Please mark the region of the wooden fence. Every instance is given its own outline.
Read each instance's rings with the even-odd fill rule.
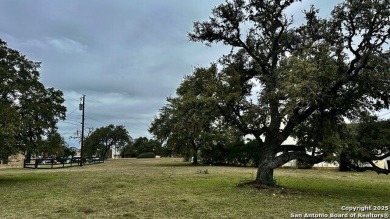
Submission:
[[[64,168],[77,166],[81,166],[81,161],[80,157],[74,157],[72,158],[43,158],[29,159],[25,159],[23,163],[24,163],[23,167],[25,168],[38,169],[47,169]],[[104,163],[104,159],[103,158],[95,157],[91,157],[87,158],[84,158],[83,161],[82,165],[96,164],[100,163]]]

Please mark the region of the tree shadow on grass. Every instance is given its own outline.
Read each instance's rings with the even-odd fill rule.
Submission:
[[[368,200],[372,199],[379,200],[387,200],[390,195],[390,189],[387,187],[385,185],[373,182],[359,182],[357,178],[355,182],[347,182],[323,181],[319,179],[316,181],[314,180],[309,183],[300,182],[299,185],[286,183],[279,184],[273,187],[262,185],[256,184],[254,181],[250,180],[243,181],[237,184],[237,188],[254,188],[258,190],[265,190],[277,194],[302,195],[313,195],[317,197],[325,197],[342,198],[360,200]]]
[[[155,164],[155,166],[166,167],[210,167],[210,165],[200,163],[196,164],[195,164],[188,162],[178,162],[176,163],[167,163]]]
[[[354,183],[348,184],[344,184],[330,183],[326,184],[318,183],[312,183],[312,185],[308,185],[305,187],[301,186],[296,189],[305,193],[312,194],[319,196],[332,197],[347,197],[351,199],[362,200],[366,200],[374,197],[377,199],[387,199],[390,195],[390,190],[386,188],[387,187],[382,185],[368,184],[357,184],[359,183],[353,184]]]
[[[154,166],[167,167],[190,167],[199,166],[188,162],[179,162],[175,163],[165,163],[157,164]]]
[[[253,180],[246,180],[239,182],[236,186],[237,188],[242,189],[250,189],[252,188],[261,191],[266,191],[271,192],[275,194],[284,194],[297,195],[301,195],[305,193],[305,191],[280,185],[270,186],[269,186],[258,184]]]
[[[6,176],[0,176],[0,187],[5,186],[13,186],[17,184],[21,184],[39,182],[44,182],[48,181],[53,180],[53,176],[45,175],[8,175]]]

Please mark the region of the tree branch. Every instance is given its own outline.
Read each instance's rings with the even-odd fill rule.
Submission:
[[[306,151],[305,147],[301,146],[293,145],[281,145],[279,148],[280,151],[283,152],[288,152],[292,151],[301,152]]]
[[[308,163],[314,164],[322,162],[326,156],[327,155],[323,154],[318,156],[313,156],[309,155],[304,151],[295,151],[293,152],[287,152],[280,155],[275,158],[273,164],[274,168],[280,167],[282,165],[292,160],[296,159],[300,159]]]
[[[361,172],[370,171],[374,171],[379,174],[384,174],[388,175],[390,173],[390,169],[384,169],[377,166],[372,162],[374,161],[368,161],[368,163],[372,166],[370,167],[361,167],[357,165],[353,164],[349,162],[348,165],[350,168],[356,171]]]

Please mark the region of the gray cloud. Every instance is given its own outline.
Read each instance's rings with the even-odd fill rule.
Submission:
[[[194,1],[172,0],[110,0],[69,0],[65,1],[53,0],[19,1],[0,1],[0,38],[7,41],[10,47],[19,50],[31,60],[42,62],[41,80],[47,87],[54,87],[64,92],[69,115],[67,121],[59,125],[60,131],[73,147],[79,143],[68,138],[80,127],[81,113],[78,109],[81,94],[86,94],[86,126],[96,128],[110,124],[125,125],[133,137],[150,136],[147,131],[148,126],[168,96],[173,95],[183,76],[191,73],[193,66],[205,66],[214,61],[231,49],[220,44],[209,48],[201,44],[188,41],[187,33],[191,31],[193,21],[207,20],[213,7],[225,0],[200,0]],[[321,4],[313,0],[307,0],[291,8],[291,14],[299,14],[302,9],[313,3],[323,11],[329,11],[337,1],[327,1]]]

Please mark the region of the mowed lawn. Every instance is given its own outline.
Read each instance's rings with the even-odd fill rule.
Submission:
[[[16,168],[6,168],[0,169],[0,218],[204,218],[291,218],[291,214],[320,213],[350,213],[340,209],[344,206],[388,206],[390,202],[390,176],[373,173],[340,172],[333,170],[311,170],[277,169],[275,175],[280,187],[271,189],[257,188],[246,186],[236,186],[241,182],[253,179],[256,173],[255,168],[208,166],[193,166],[178,159],[120,159],[107,161],[103,164],[92,165],[62,169],[37,170]]]

